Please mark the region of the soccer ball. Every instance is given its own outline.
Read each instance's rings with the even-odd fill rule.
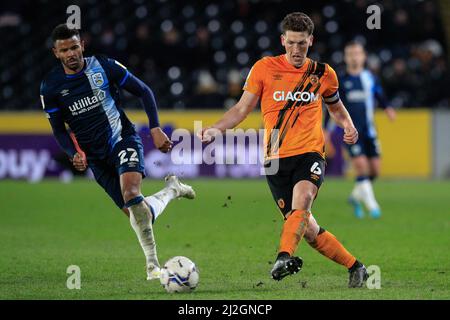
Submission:
[[[179,292],[189,292],[193,290],[197,287],[199,280],[199,272],[194,262],[192,262],[189,258],[182,256],[177,256],[168,260],[161,269],[160,281],[165,290],[170,293]]]

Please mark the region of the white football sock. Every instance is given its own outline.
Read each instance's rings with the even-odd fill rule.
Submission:
[[[166,187],[160,191],[150,196],[145,197],[145,201],[147,205],[151,206],[154,216],[154,221],[160,215],[161,215],[165,208],[171,200],[175,199],[177,195],[176,196],[176,191],[172,188],[168,188]]]
[[[133,205],[128,208],[130,212],[130,223],[136,234],[138,238],[140,244],[144,252],[146,259],[147,265],[153,264],[159,267],[159,264],[157,256],[156,247],[152,226],[151,212],[149,208],[145,201],[141,201],[137,204]]]
[[[363,201],[363,197],[361,183],[363,181],[360,181],[356,182],[354,187],[351,193],[351,197],[352,197],[358,201],[362,202]]]
[[[356,198],[364,203],[368,210],[372,211],[373,210],[379,209],[379,205],[376,200],[375,197],[373,190],[371,181],[368,179],[363,180],[357,183],[357,193],[359,197],[360,198]]]

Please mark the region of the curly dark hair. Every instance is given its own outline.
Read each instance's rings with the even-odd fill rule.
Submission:
[[[51,37],[54,44],[57,40],[63,40],[71,38],[76,35],[80,39],[80,35],[79,30],[70,28],[65,24],[60,24],[54,28],[52,32]]]
[[[284,34],[288,31],[303,32],[307,32],[310,36],[314,30],[314,26],[313,22],[307,14],[300,12],[293,12],[287,15],[286,15],[281,24],[281,27]]]

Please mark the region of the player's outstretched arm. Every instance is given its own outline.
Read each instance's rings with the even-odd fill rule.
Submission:
[[[123,85],[123,88],[134,95],[139,98],[144,109],[148,117],[151,136],[155,145],[161,152],[165,153],[171,150],[173,143],[161,129],[158,116],[156,100],[152,91],[145,83],[130,73],[129,72],[125,82]]]
[[[336,124],[344,129],[344,135],[343,139],[345,143],[350,144],[355,144],[358,139],[358,133],[349,114],[341,100],[339,99],[337,103],[327,105],[329,113],[336,123]]]
[[[223,115],[223,117],[212,126],[203,129],[197,133],[198,138],[203,142],[208,142],[212,141],[213,137],[218,134],[225,132],[225,130],[234,128],[245,119],[250,112],[256,107],[259,97],[256,95],[245,90],[239,101]]]
[[[396,117],[396,112],[394,108],[389,105],[388,100],[380,83],[379,79],[376,79],[375,84],[373,88],[374,96],[377,101],[380,108],[384,109],[385,112],[387,116],[390,121],[395,121]]]

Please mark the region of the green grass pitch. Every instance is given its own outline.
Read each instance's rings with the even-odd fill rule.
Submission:
[[[381,220],[355,219],[345,200],[352,186],[352,181],[327,179],[312,210],[319,224],[336,235],[351,252],[367,265],[378,265],[381,270],[381,290],[347,289],[347,270],[326,259],[303,242],[296,253],[304,259],[303,271],[278,283],[270,279],[269,272],[275,257],[283,221],[274,203],[264,180],[189,180],[197,192],[197,199],[173,201],[154,225],[161,264],[174,255],[184,255],[195,261],[200,270],[200,283],[198,288],[190,294],[167,294],[157,281],[145,281],[144,258],[137,240],[126,218],[94,181],[78,180],[70,184],[63,184],[55,180],[34,184],[24,182],[0,181],[0,299],[450,299],[450,182],[410,181],[377,181],[375,190],[384,212]],[[69,265],[78,265],[81,270],[81,290],[66,289],[66,270]],[[153,193],[163,186],[163,181],[146,180],[143,187],[144,194]]]

